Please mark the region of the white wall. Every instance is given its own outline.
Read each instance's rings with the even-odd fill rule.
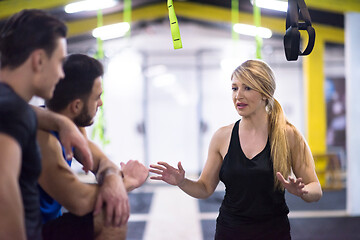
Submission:
[[[137,159],[147,164],[159,161],[167,161],[173,165],[181,160],[188,173],[199,173],[206,159],[208,145],[213,134],[218,128],[236,121],[239,117],[234,109],[231,98],[231,88],[230,75],[232,70],[243,61],[255,56],[255,42],[252,38],[242,37],[238,43],[234,43],[231,39],[231,33],[226,29],[216,29],[193,24],[181,24],[180,29],[183,42],[183,50],[174,50],[172,44],[170,30],[167,23],[150,26],[142,32],[134,33],[130,39],[114,40],[103,43],[107,57],[106,63],[107,67],[104,79],[105,100],[104,102],[107,134],[111,142],[105,147],[105,151],[115,162],[126,161],[130,159]],[[276,97],[282,105],[290,121],[303,132],[304,117],[301,61],[287,64],[282,47],[282,37],[265,40],[263,58],[273,67],[277,80],[277,86]],[[69,52],[90,50],[88,46],[69,44]],[[199,125],[200,118],[206,124],[207,128],[205,132],[200,132]],[[142,122],[146,127],[146,135],[139,133],[137,129]]]

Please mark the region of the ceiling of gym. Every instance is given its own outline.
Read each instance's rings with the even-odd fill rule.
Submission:
[[[69,24],[72,24],[70,31],[70,37],[77,37],[88,34],[90,20],[95,21],[96,17],[96,11],[90,12],[84,12],[73,14],[67,14],[64,10],[65,5],[72,2],[76,2],[76,0],[0,0],[0,28],[8,16],[24,8],[38,8],[43,9],[59,17]],[[313,23],[331,26],[339,28],[344,28],[344,12],[351,10],[360,12],[360,1],[354,0],[341,1],[342,5],[338,5],[340,1],[334,0],[306,0]],[[192,16],[201,15],[207,15],[207,9],[217,9],[229,12],[231,8],[231,0],[174,0],[175,12],[178,4],[185,8],[184,13],[188,10],[189,14],[178,14],[179,22],[184,21],[195,21],[213,25],[215,27],[219,27],[219,18],[215,18],[211,22],[211,15],[204,18],[197,18]],[[132,28],[140,28],[145,26],[150,22],[162,20],[167,18],[166,0],[132,0],[133,22]],[[123,7],[123,0],[118,0],[117,5],[109,9],[103,10],[104,17],[112,17],[112,21],[122,15]],[[262,9],[262,16],[266,16],[278,19],[283,19],[285,28],[285,21],[286,13]],[[252,6],[249,0],[239,0],[239,11],[245,14],[252,14]],[[105,24],[107,19],[103,19]],[[200,11],[195,14],[194,11]]]

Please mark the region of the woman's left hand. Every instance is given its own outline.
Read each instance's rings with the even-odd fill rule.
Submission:
[[[283,187],[290,193],[300,197],[301,197],[309,192],[306,190],[305,189],[305,185],[302,180],[302,178],[297,178],[296,181],[293,177],[289,177],[289,181],[285,180],[283,176],[280,172],[277,172],[276,177],[277,175],[278,180],[282,183]]]

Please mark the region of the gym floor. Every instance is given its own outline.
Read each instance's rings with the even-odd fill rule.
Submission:
[[[220,185],[213,195],[209,198],[205,200],[198,200],[191,197],[182,192],[179,188],[160,183],[152,183],[151,181],[146,183],[140,188],[129,194],[131,207],[131,214],[128,226],[127,240],[210,240],[214,239],[215,225],[215,221],[218,214],[218,210],[224,195],[224,188]],[[324,191],[322,199],[316,203],[306,203],[300,199],[286,192],[286,198],[290,211],[289,217],[290,219],[292,240],[351,240],[360,239],[360,217],[349,217],[346,213],[346,190],[341,190]]]

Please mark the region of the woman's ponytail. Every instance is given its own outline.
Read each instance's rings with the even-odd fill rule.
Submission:
[[[279,172],[283,175],[285,179],[290,175],[291,171],[291,163],[289,141],[288,143],[286,131],[287,127],[287,121],[284,113],[280,104],[276,99],[272,98],[268,103],[269,119],[269,133],[271,148],[271,157],[273,162],[274,178],[274,184],[275,188],[280,189],[284,189],[276,176],[276,173]]]

